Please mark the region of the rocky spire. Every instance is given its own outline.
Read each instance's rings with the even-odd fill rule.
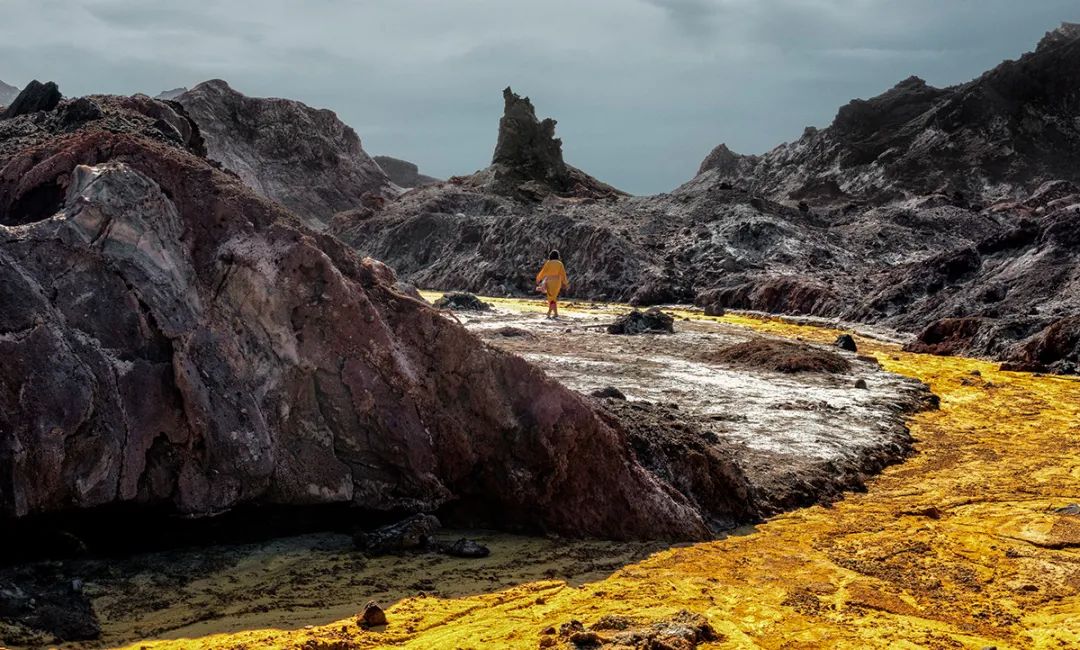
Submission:
[[[503,91],[505,104],[504,114],[500,120],[498,138],[492,161],[495,171],[497,186],[512,192],[518,185],[532,181],[556,191],[567,190],[571,183],[570,172],[562,157],[561,140],[554,136],[556,121],[548,118],[541,121],[537,119],[533,105],[527,97],[520,97],[508,87]]]

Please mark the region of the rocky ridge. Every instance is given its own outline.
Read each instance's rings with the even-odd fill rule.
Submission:
[[[829,128],[808,128],[799,140],[778,147],[762,156],[739,156],[720,144],[704,161],[698,173],[712,175],[778,201],[802,199],[812,204],[863,202],[877,204],[936,195],[960,202],[982,203],[1026,197],[1046,180],[1080,181],[1080,170],[1075,153],[1080,144],[1080,102],[1073,91],[1080,82],[1080,25],[1067,23],[1045,35],[1035,50],[1014,61],[1007,61],[970,82],[947,88],[934,88],[916,76],[869,100],[854,100],[840,109]]]
[[[207,144],[207,154],[261,195],[276,201],[305,220],[310,227],[322,229],[335,213],[373,202],[377,203],[400,192],[380,166],[365,152],[355,131],[341,122],[332,111],[312,108],[293,100],[248,97],[231,88],[224,80],[211,80],[198,85],[175,98],[198,125]]]

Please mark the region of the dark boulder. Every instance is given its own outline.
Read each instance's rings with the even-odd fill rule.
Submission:
[[[643,312],[636,310],[618,318],[606,328],[609,334],[624,335],[631,335],[649,333],[673,333],[674,318],[654,307]]]
[[[354,534],[354,542],[357,548],[370,555],[378,555],[427,548],[431,542],[435,533],[441,528],[441,524],[435,516],[426,514],[417,514],[396,523],[381,527],[373,531],[367,532],[361,531]]]
[[[462,538],[447,546],[441,551],[446,554],[455,557],[474,559],[486,557],[490,556],[490,549],[474,540]]]
[[[455,311],[491,311],[492,308],[490,304],[484,302],[474,294],[466,292],[451,292],[435,300],[433,306],[439,309],[447,309]]]
[[[361,626],[366,628],[384,626],[388,623],[384,610],[374,601],[370,601],[365,604],[364,608],[358,618]]]
[[[627,399],[624,393],[616,387],[608,386],[592,391],[590,394],[591,397],[606,399],[615,399],[624,401]]]
[[[1026,341],[1016,346],[1008,355],[1008,360],[1015,367],[1021,367],[1047,369],[1064,374],[1076,374],[1080,365],[1080,316],[1070,316],[1058,320]]]
[[[90,600],[83,590],[82,581],[71,576],[59,566],[46,564],[21,567],[0,571],[0,623],[14,624],[32,632],[45,633],[60,641],[84,641],[97,639],[101,632],[100,625]]]
[[[980,318],[946,318],[935,322],[929,325],[919,333],[917,340],[905,346],[905,351],[942,355],[949,355],[960,354],[970,348],[973,339],[979,335],[985,324],[984,320]]]
[[[834,343],[835,346],[850,352],[857,352],[857,345],[853,337],[849,334],[842,334],[837,337]]]

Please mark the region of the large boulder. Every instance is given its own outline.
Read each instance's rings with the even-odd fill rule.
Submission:
[[[152,505],[194,515],[217,513],[245,503],[307,504],[352,503],[361,521],[367,512],[441,511],[453,521],[581,535],[692,539],[709,535],[707,524],[689,499],[637,461],[618,422],[603,420],[586,398],[561,386],[519,357],[493,350],[427,305],[394,290],[395,274],[377,261],[362,258],[333,238],[315,233],[275,203],[261,199],[177,140],[163,137],[145,104],[97,98],[103,116],[74,128],[47,121],[0,136],[0,225],[0,257],[0,493],[0,516],[16,517],[125,503]]]

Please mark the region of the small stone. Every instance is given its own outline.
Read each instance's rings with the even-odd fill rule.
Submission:
[[[362,625],[366,627],[373,627],[386,625],[387,621],[385,613],[383,609],[378,604],[373,601],[369,601],[365,606],[360,617]]]
[[[596,398],[615,399],[624,401],[627,399],[624,393],[616,387],[608,386],[592,391],[589,395]]]
[[[847,351],[853,352],[857,352],[857,346],[853,337],[849,334],[843,334],[838,336],[834,343],[835,346]]]
[[[864,379],[860,378],[855,381],[854,386],[857,389],[868,389],[867,383]]]
[[[488,547],[480,544],[474,540],[463,538],[455,542],[446,549],[447,554],[455,557],[468,558],[482,558],[490,555],[490,551]]]
[[[435,301],[433,304],[436,308],[443,309],[449,309],[455,311],[489,311],[492,309],[491,305],[480,300],[476,295],[466,292],[450,292]]]

